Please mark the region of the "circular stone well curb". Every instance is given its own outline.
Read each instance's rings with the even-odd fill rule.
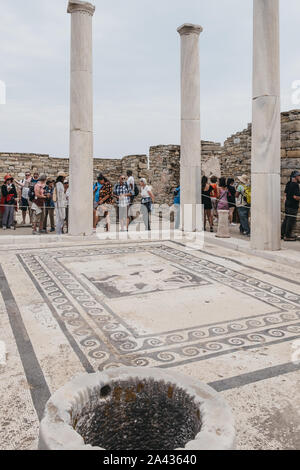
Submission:
[[[76,377],[62,388],[52,395],[46,405],[44,416],[40,424],[39,450],[112,450],[85,444],[83,437],[76,431],[73,418],[77,414],[93,400],[103,401],[108,400],[108,395],[102,390],[109,392],[114,385],[123,382],[134,381],[138,384],[149,382],[163,386],[175,386],[177,390],[183,391],[198,409],[197,414],[201,419],[201,428],[199,433],[181,449],[163,449],[167,450],[231,450],[235,448],[235,433],[234,420],[231,410],[223,398],[210,387],[190,377],[168,370],[157,369],[124,367],[91,374],[82,374]]]

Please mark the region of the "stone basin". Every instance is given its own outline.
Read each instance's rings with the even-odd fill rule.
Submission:
[[[55,393],[47,403],[40,427],[39,450],[215,450],[227,450],[234,449],[235,434],[234,421],[231,411],[224,399],[210,387],[194,379],[169,370],[127,367],[113,369],[93,374],[81,374]]]

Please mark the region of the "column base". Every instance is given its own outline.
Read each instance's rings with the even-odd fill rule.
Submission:
[[[281,202],[280,198],[281,190],[280,175],[260,174],[252,174],[252,187],[251,191],[252,195],[251,214],[251,247],[253,250],[268,251],[277,251],[281,250]]]

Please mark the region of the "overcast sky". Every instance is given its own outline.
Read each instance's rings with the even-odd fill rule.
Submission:
[[[176,144],[180,141],[180,40],[176,28],[186,22],[201,24],[204,30],[200,37],[202,138],[206,140],[223,141],[232,134],[244,128],[251,119],[252,37],[252,0],[95,0],[96,8],[94,19],[94,110],[95,157],[120,157],[125,155],[148,153],[149,145]],[[67,0],[0,0],[0,80],[5,81],[7,88],[7,105],[0,105],[0,152],[17,152],[48,153],[53,156],[68,157],[69,131],[69,81],[70,15],[66,14]],[[281,0],[281,41],[282,111],[297,107],[292,103],[292,82],[300,79],[300,0]]]

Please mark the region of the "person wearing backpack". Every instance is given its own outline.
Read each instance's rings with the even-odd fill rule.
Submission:
[[[100,182],[102,186],[99,195],[98,211],[102,213],[98,215],[100,220],[101,215],[105,220],[105,229],[108,233],[110,230],[110,217],[111,209],[113,205],[114,201],[113,196],[113,190],[112,186],[110,182],[104,175],[100,175]]]
[[[247,175],[243,175],[238,177],[239,183],[236,194],[236,204],[240,220],[240,231],[243,235],[250,236],[249,216],[250,212],[251,202],[251,187],[249,183],[249,179]]]
[[[16,183],[21,189],[21,202],[20,206],[22,213],[22,219],[23,225],[26,225],[26,217],[27,211],[28,211],[30,219],[30,223],[32,223],[31,213],[30,212],[29,195],[29,191],[31,183],[32,177],[31,178],[31,173],[29,170],[25,172],[25,178],[24,178],[20,181],[16,181]]]
[[[36,235],[38,233],[37,228],[39,228],[39,233],[43,233],[44,213],[46,196],[45,196],[44,192],[46,184],[47,178],[46,174],[42,174],[39,178],[37,182],[34,187],[34,198],[32,202],[32,225],[33,235]]]
[[[100,183],[100,179],[102,175],[98,175],[97,180],[93,187],[94,198],[93,209],[93,227],[94,231],[96,230],[98,222],[99,222],[99,218],[97,215],[97,211],[99,203],[100,191],[102,188],[102,184]]]
[[[129,189],[125,175],[121,175],[118,183],[114,186],[113,193],[117,201],[117,219],[120,224],[121,231],[128,231],[129,221],[130,221],[129,216],[129,209],[131,202],[131,198],[132,194]]]
[[[179,185],[174,191],[174,200],[173,200],[175,212],[175,230],[179,230],[180,226],[180,215],[181,217],[180,210],[180,206],[181,192],[181,188]]]
[[[54,181],[50,179],[46,182],[46,185],[44,191],[44,195],[46,196],[45,205],[45,210],[43,226],[43,233],[47,233],[47,226],[48,214],[50,220],[51,228],[50,232],[55,232],[54,214],[55,208],[55,204],[53,200],[53,196],[54,188],[55,181]]]
[[[128,214],[129,214],[129,220],[131,224],[135,219],[135,218],[132,212],[133,212],[131,208],[132,207],[134,203],[134,199],[139,195],[139,189],[136,183],[135,182],[135,178],[134,178],[132,170],[128,170],[127,173],[127,178],[128,176],[127,183],[127,184],[131,194],[131,200],[130,202]]]
[[[135,197],[134,192],[135,185],[135,181],[132,170],[128,170],[127,173],[127,178],[128,176],[127,183],[128,187],[132,195],[132,203],[134,198]]]

